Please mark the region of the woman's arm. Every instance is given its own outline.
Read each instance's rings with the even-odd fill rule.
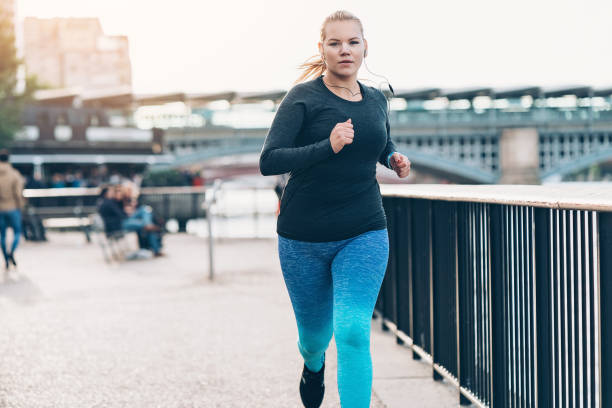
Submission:
[[[316,143],[300,147],[295,147],[295,141],[304,123],[306,115],[306,106],[303,98],[299,97],[299,89],[293,88],[281,102],[265,141],[261,153],[259,162],[260,172],[265,176],[288,173],[288,172],[303,169],[334,155],[330,139],[327,138]]]
[[[390,159],[393,153],[397,152],[397,149],[392,140],[390,136],[390,125],[388,115],[386,118],[386,131],[387,129],[386,145],[378,160],[382,165],[392,170],[392,167],[390,163]]]
[[[389,168],[395,171],[399,178],[404,178],[409,175],[411,163],[409,159],[404,155],[397,150],[390,137],[390,131],[388,119],[387,120],[387,145],[385,149],[379,158],[379,162]]]

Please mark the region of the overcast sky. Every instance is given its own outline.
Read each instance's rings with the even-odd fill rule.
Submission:
[[[214,92],[224,90],[253,91],[290,88],[298,73],[296,66],[316,52],[320,26],[325,16],[338,9],[347,9],[361,18],[369,45],[367,62],[371,71],[387,76],[396,90],[429,86],[444,87],[537,85],[546,86],[581,84],[600,86],[612,85],[612,0],[518,0],[508,1],[486,0],[421,0],[417,1],[357,0],[353,1],[315,0],[291,1],[216,0],[212,1],[175,0],[171,1],[131,0],[18,0],[19,17],[31,16],[44,17],[93,16],[100,18],[105,33],[127,35],[129,39],[134,88],[135,92]],[[362,69],[363,77],[373,78]]]

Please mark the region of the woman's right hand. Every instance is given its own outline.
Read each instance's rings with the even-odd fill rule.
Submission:
[[[350,118],[345,122],[337,123],[333,129],[330,135],[330,140],[333,151],[337,154],[345,145],[353,143],[354,135],[353,125]]]

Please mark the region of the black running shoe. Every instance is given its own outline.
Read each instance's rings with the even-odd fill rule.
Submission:
[[[324,374],[325,364],[324,362],[320,372],[313,372],[309,370],[305,364],[304,365],[299,388],[301,399],[305,408],[319,408],[322,402],[325,390],[324,381]]]

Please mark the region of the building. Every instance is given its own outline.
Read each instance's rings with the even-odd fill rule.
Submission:
[[[5,13],[9,15],[10,19],[14,21],[15,18],[16,0],[0,0],[0,12]]]
[[[87,89],[113,88],[131,86],[131,68],[127,36],[105,36],[98,18],[61,18],[45,19],[26,17],[23,24],[24,57],[28,74],[35,74],[42,83],[61,88],[81,87]]]
[[[13,26],[13,30],[15,29],[16,17],[16,0],[0,0],[0,16],[7,17],[9,21],[11,21]]]

